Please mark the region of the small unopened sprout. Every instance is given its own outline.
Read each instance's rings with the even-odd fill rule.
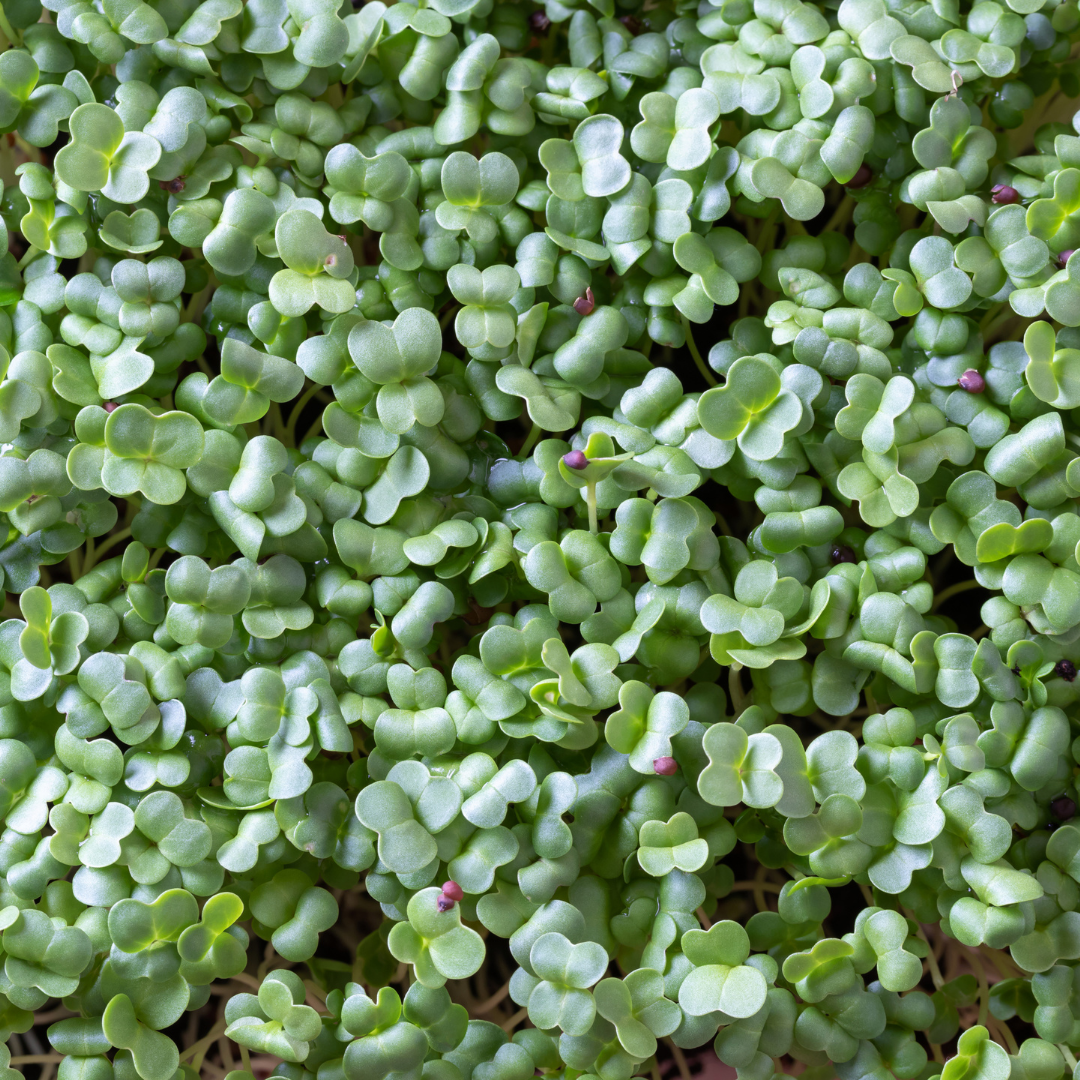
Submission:
[[[678,764],[675,758],[670,756],[663,756],[654,759],[653,764],[654,770],[657,775],[666,776],[670,776],[675,775],[678,771]]]
[[[1076,249],[1066,249],[1059,253],[1057,257],[1057,264],[1060,269],[1065,269],[1069,259]]]
[[[582,316],[587,316],[591,314],[595,307],[595,300],[591,287],[587,287],[584,296],[578,297],[573,304],[574,309]]]
[[[981,373],[974,369],[969,369],[961,374],[957,381],[960,388],[970,393],[982,393],[985,389],[985,380]]]
[[[1019,191],[1012,186],[999,184],[994,186],[991,190],[991,200],[996,205],[1008,205],[1020,202],[1021,198]]]
[[[833,564],[848,563],[856,563],[856,558],[855,553],[850,547],[842,545],[834,545],[831,550],[830,554]]]
[[[117,403],[112,401],[107,401],[102,404],[104,409],[107,413],[111,413],[117,409],[118,407]]]
[[[1062,822],[1070,820],[1076,815],[1077,806],[1075,801],[1068,796],[1063,794],[1052,800],[1050,805],[1052,813],[1057,820]]]
[[[849,180],[845,186],[857,190],[867,186],[874,180],[874,174],[870,168],[865,164],[861,164],[853,177]]]
[[[461,901],[464,897],[464,893],[461,887],[456,882],[449,880],[443,885],[441,894],[437,901],[437,907],[440,912],[444,912],[453,908],[456,903]]]
[[[167,181],[160,181],[159,186],[168,193],[175,195],[184,192],[186,185],[184,176],[179,176],[175,178]]]
[[[576,470],[584,470],[588,465],[588,459],[583,451],[575,449],[569,452],[563,456],[563,462],[569,468]]]
[[[537,33],[546,33],[549,29],[551,25],[551,21],[544,12],[539,10],[533,12],[529,18],[529,24],[531,29]]]

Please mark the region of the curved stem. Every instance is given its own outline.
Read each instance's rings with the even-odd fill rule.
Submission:
[[[12,26],[1,6],[0,7],[0,30],[14,48],[22,46],[22,36],[21,32],[15,30]]]
[[[691,1080],[691,1073],[685,1056],[680,1048],[669,1038],[665,1038],[665,1042],[668,1046],[676,1063],[679,1074],[680,1080]]]
[[[199,1064],[206,1051],[224,1032],[227,1025],[224,1019],[217,1022],[208,1034],[184,1050],[180,1051],[179,1059],[182,1063],[186,1058],[198,1056]]]
[[[729,888],[728,892],[741,891],[753,891],[758,890],[778,895],[782,892],[782,887],[772,882],[764,881],[744,880],[735,882]]]
[[[902,913],[916,925],[917,929],[916,936],[926,944],[928,952],[926,960],[935,990],[940,989],[944,984],[944,979],[941,972],[931,944],[928,939],[922,926],[911,911],[906,908],[901,908]]]
[[[988,959],[1004,980],[1017,977],[1027,978],[1028,974],[1016,964],[1008,954],[984,945],[979,947],[980,958]]]
[[[314,435],[321,429],[323,421],[323,416],[321,412],[316,420],[311,424],[300,441],[301,444]]]
[[[931,610],[932,613],[953,596],[974,589],[982,587],[976,579],[971,579],[956,583],[941,591],[935,598]]]
[[[512,1031],[519,1023],[527,1017],[528,1011],[526,1007],[522,1007],[509,1018],[500,1025],[503,1031],[508,1032]]]
[[[927,940],[928,949],[927,962],[935,989],[939,989],[945,983],[932,947]],[[920,926],[920,934],[926,942],[925,934],[922,931]]]
[[[775,231],[775,225],[782,208],[781,204],[778,199],[774,206],[762,221],[755,246],[758,251],[763,253],[771,246]]]
[[[978,1017],[976,1022],[985,1027],[989,1013],[989,987],[984,964],[978,954],[978,949],[971,949],[968,955],[969,961],[974,969],[978,980]]]
[[[498,1006],[509,994],[510,985],[508,981],[497,991],[484,1001],[469,1011],[475,1016],[481,1016]]]
[[[317,383],[313,383],[297,401],[290,412],[286,425],[285,432],[287,439],[286,446],[292,448],[294,443],[296,426],[303,409],[323,387]]]
[[[96,560],[94,538],[88,536],[83,550],[80,568],[80,577],[93,567]]]
[[[932,585],[936,586],[936,582],[941,579],[944,569],[949,566],[955,557],[955,552],[952,545],[948,545],[930,569],[929,577]],[[1008,495],[1003,495],[1003,498],[1008,498]]]
[[[1019,317],[1010,309],[1004,311],[1000,314],[983,329],[984,341],[988,344],[995,333],[1002,327],[1012,320]]]
[[[523,458],[528,456],[542,433],[542,430],[538,424],[534,423],[517,455]]]
[[[985,332],[986,328],[992,324],[994,320],[1005,306],[1003,302],[991,306],[986,312],[980,321],[979,328],[980,333]]]
[[[1015,1055],[1019,1053],[1019,1047],[1011,1030],[1006,1022],[997,1018],[988,1015],[986,1019],[986,1026],[992,1031],[996,1031],[1005,1042],[1009,1053]]]
[[[693,334],[691,325],[686,315],[680,315],[686,337],[686,343],[693,359],[700,373],[710,387],[714,387],[719,384],[713,374],[704,361],[696,345]]]
[[[730,666],[728,680],[728,688],[735,717],[739,716],[743,710],[745,701],[741,680],[742,664],[736,662]]]
[[[111,535],[101,544],[96,547],[92,546],[92,538],[88,539],[86,553],[82,568],[83,576],[98,563],[103,553],[107,551],[117,543],[130,537],[132,528],[128,527]]]
[[[765,885],[769,883],[764,880],[768,870],[763,864],[758,866],[753,883],[753,893],[756,909],[760,912],[764,912],[769,910],[768,905],[765,899]]]
[[[270,407],[264,419],[265,427],[263,434],[273,435],[283,442],[286,438],[285,423],[281,414],[280,404],[272,401]]]
[[[183,311],[181,322],[198,322],[213,292],[213,281],[208,281],[207,285],[197,293],[193,294]]]
[[[855,202],[847,193],[837,206],[829,221],[822,230],[822,233],[838,231],[845,225],[855,209]]]
[[[548,28],[548,33],[541,48],[541,61],[545,66],[550,67],[553,61],[556,42],[559,35],[559,23],[554,23]]]

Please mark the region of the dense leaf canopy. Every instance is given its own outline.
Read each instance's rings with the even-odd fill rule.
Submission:
[[[1062,1080],[1080,1049],[1080,306],[1080,80],[1077,0],[434,0],[356,5],[310,0],[3,0],[0,63],[0,527],[0,987],[0,1080],[256,1080],[624,1080],[682,1074],[708,1049],[747,1080],[798,1072],[812,1080]]]

